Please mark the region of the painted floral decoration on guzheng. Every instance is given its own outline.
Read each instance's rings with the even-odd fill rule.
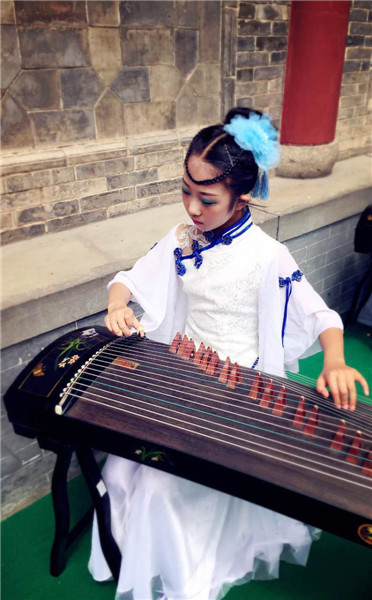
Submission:
[[[45,367],[43,363],[41,362],[34,367],[34,368],[32,372],[35,377],[45,376]]]
[[[75,363],[79,358],[79,355],[76,354],[71,357],[72,358],[67,357],[63,358],[60,363],[59,361],[58,367],[60,368],[64,368],[67,364],[71,365]]]
[[[77,352],[85,350],[89,348],[89,344],[86,340],[97,335],[97,332],[93,327],[82,332],[80,337],[74,338],[70,340],[63,343],[60,347],[61,351],[58,355],[55,360],[54,369],[57,370],[57,368],[64,368],[68,364],[72,364],[78,360],[79,356]],[[72,355],[73,351],[75,353]]]
[[[165,452],[160,450],[146,450],[146,448],[142,446],[140,449],[136,449],[134,452],[138,457],[144,464],[152,465],[158,462],[164,462],[170,465],[173,465],[172,461],[169,458]]]

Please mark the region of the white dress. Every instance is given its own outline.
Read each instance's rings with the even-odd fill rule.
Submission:
[[[270,579],[278,576],[280,558],[305,566],[312,541],[318,532],[302,523],[264,508],[178,477],[110,455],[101,474],[109,491],[112,514],[112,531],[123,555],[116,600],[151,600],[156,597],[171,600],[212,600],[222,598],[233,585],[254,579]],[[196,270],[192,259],[185,260],[186,272],[174,285],[182,287],[181,300],[187,298],[185,331],[197,344],[202,341],[225,358],[228,354],[232,360],[249,367],[255,362],[260,351],[259,334],[259,305],[262,280],[271,267],[278,245],[254,226],[228,246],[219,245],[204,252],[202,265]],[[101,550],[96,522],[94,522],[91,555],[88,568],[97,581],[107,580],[111,575]],[[177,229],[178,245],[188,246],[181,227]],[[123,280],[135,294],[138,281]],[[329,312],[330,327],[338,324],[337,318]]]

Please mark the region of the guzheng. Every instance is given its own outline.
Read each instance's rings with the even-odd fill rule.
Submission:
[[[86,330],[77,330],[63,336],[40,353],[20,375],[4,397],[7,411],[17,433],[40,439],[46,437],[70,444],[80,444],[126,457],[204,484],[262,505],[367,546],[372,546],[372,407],[361,401],[354,412],[338,410],[310,387],[285,379],[274,377],[221,360],[216,353],[202,345],[197,349],[192,341],[178,334],[170,346],[133,335],[129,338],[114,338],[103,328],[96,327]]]

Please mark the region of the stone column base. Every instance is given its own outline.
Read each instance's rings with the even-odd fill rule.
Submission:
[[[337,159],[339,150],[338,143],[335,139],[332,143],[317,145],[281,145],[281,160],[279,166],[276,170],[276,175],[281,177],[296,178],[314,178],[326,176],[331,173],[334,164]]]

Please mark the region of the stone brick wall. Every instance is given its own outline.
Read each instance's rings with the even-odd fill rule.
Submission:
[[[216,1],[96,1],[18,1],[1,1],[4,56],[2,77],[3,107],[2,143],[4,150],[61,146],[95,140],[121,139],[127,136],[194,126],[219,118],[220,24],[220,3]]]
[[[230,102],[269,112],[279,130],[282,106],[290,12],[290,3],[285,0],[276,2],[250,2],[243,1],[236,3],[235,14],[236,22],[229,28],[236,32],[236,56],[234,81],[230,88]],[[370,151],[372,139],[370,132],[372,120],[372,85],[370,81],[372,46],[372,5],[371,1],[353,0],[350,12],[344,67],[338,114],[336,138],[339,142],[339,159]],[[230,13],[233,19],[233,10],[231,6]]]
[[[190,142],[190,133],[184,131],[179,134],[173,132],[152,137],[148,136],[104,144],[87,144],[82,147],[69,147],[54,151],[47,151],[36,153],[19,154],[17,163],[7,164],[5,158],[3,163],[2,230],[2,244],[7,243],[69,228],[163,204],[179,201],[182,169],[185,146]]]
[[[7,243],[104,219],[179,199],[178,191],[184,148],[191,135],[204,125],[216,122],[233,105],[251,106],[269,112],[280,129],[290,11],[290,1],[184,0],[46,2],[1,1],[3,54],[2,73],[2,124],[3,174],[0,191],[4,194],[1,211],[1,243]],[[372,10],[370,1],[354,0],[351,10],[337,128],[341,158],[366,152],[371,142],[371,87],[368,83],[372,45]]]
[[[372,84],[370,80],[372,49],[372,1],[353,0],[350,12],[348,32],[339,107],[336,136],[339,142],[340,158],[345,158],[360,153],[364,150],[371,148],[372,140],[371,130],[372,122]]]
[[[238,20],[236,70],[236,84],[235,97],[237,105],[252,107],[269,113],[278,127],[280,126],[280,120],[282,105],[289,22],[290,6],[290,1],[268,2],[240,2],[238,9]]]
[[[350,308],[351,301],[356,285],[367,266],[368,256],[354,252],[353,240],[358,216],[343,220],[296,238],[290,239],[285,242],[309,280],[331,308],[343,313]],[[2,435],[1,472],[2,516],[6,517],[46,494],[50,491],[51,478],[55,460],[55,454],[40,449],[37,442],[14,434],[2,401],[1,406],[1,427]],[[2,352],[1,377],[1,395],[3,395],[18,374],[34,356],[59,336],[75,328],[96,325],[103,325],[103,313],[99,313],[15,345],[5,348]],[[70,471],[70,477],[76,476],[80,472],[75,460]],[[135,311],[138,316],[141,312],[141,308],[135,305]]]
[[[2,72],[2,146],[4,154],[1,188],[3,195],[1,219],[2,243],[8,243],[180,199],[175,193],[182,173],[183,148],[190,136],[185,130],[195,133],[201,126],[220,120],[220,23],[221,3],[217,1],[117,1],[43,2],[1,1],[3,55]]]

